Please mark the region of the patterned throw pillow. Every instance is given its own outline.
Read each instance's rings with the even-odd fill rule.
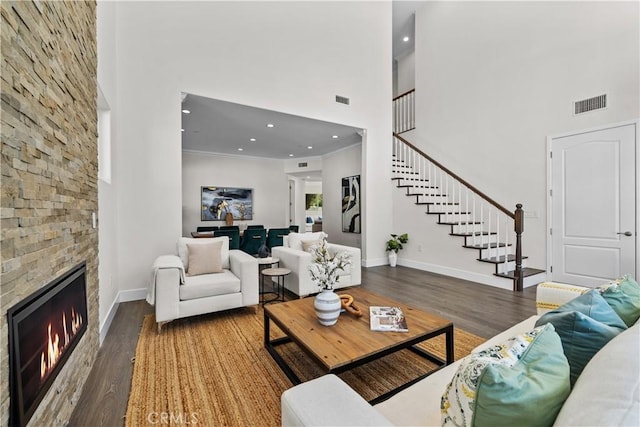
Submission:
[[[629,328],[637,322],[640,317],[640,286],[631,276],[627,275],[608,284],[601,286],[598,290],[602,296]]]
[[[552,325],[547,324],[512,338],[503,343],[470,355],[460,366],[442,397],[441,406],[443,426],[459,426],[506,425],[517,426],[535,425],[540,426],[552,424],[564,401],[570,392],[568,363],[562,351],[561,342]]]

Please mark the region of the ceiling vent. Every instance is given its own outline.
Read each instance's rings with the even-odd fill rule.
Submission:
[[[336,94],[335,99],[337,103],[341,103],[347,105],[349,105],[350,101],[349,98],[337,95]]]
[[[591,111],[602,109],[606,108],[607,104],[607,94],[602,95],[583,100],[574,102],[574,115],[577,115]]]

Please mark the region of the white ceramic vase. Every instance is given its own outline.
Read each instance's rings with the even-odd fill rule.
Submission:
[[[397,261],[397,252],[393,251],[390,251],[388,256],[389,260],[389,265],[392,267],[396,267]]]
[[[341,309],[341,302],[339,296],[332,291],[334,290],[324,290],[315,296],[314,307],[319,323],[324,326],[332,326],[337,322]]]

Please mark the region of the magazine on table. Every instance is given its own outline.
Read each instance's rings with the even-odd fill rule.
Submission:
[[[409,332],[404,314],[399,307],[393,307],[371,306],[370,309],[370,330],[375,331]]]

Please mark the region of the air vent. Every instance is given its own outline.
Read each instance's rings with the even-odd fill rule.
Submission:
[[[576,115],[592,111],[606,108],[607,104],[607,95],[603,94],[595,97],[575,102],[574,107],[574,115]]]
[[[335,98],[337,103],[341,103],[347,105],[349,105],[350,101],[349,98],[337,95],[336,96]]]
[[[298,163],[298,167],[300,168],[309,166],[308,165],[308,163],[306,162],[300,162],[302,163]]]

